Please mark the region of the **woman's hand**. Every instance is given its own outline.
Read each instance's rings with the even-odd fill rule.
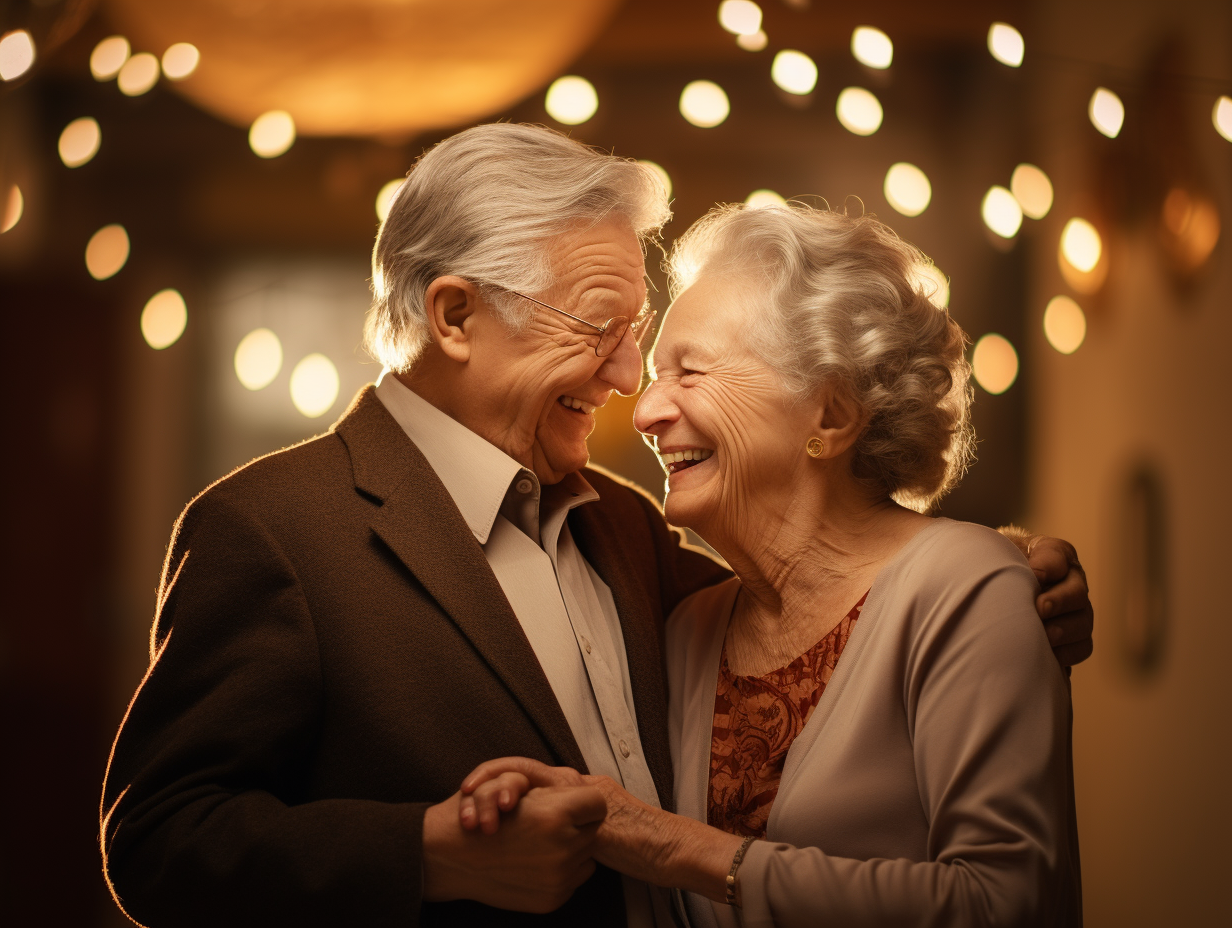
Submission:
[[[459,819],[463,830],[472,831],[477,828],[486,834],[494,834],[498,830],[502,813],[511,812],[530,789],[540,787],[576,787],[586,785],[581,774],[569,767],[552,767],[531,759],[522,757],[505,757],[482,763],[462,782],[459,806]]]

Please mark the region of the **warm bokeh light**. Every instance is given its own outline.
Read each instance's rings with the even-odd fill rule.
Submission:
[[[1091,122],[1098,131],[1109,138],[1115,138],[1119,133],[1123,125],[1125,114],[1124,106],[1119,96],[1106,88],[1098,87],[1089,100],[1088,113]]]
[[[745,200],[747,207],[753,209],[782,207],[786,205],[786,200],[778,193],[770,189],[763,188],[751,192]]]
[[[162,71],[170,80],[182,80],[190,76],[196,69],[200,61],[200,52],[192,43],[180,42],[172,45],[164,52],[162,59]]]
[[[31,35],[25,29],[9,31],[0,38],[0,79],[11,81],[25,74],[33,64],[35,57],[35,46]]]
[[[994,395],[1002,394],[1012,386],[1018,374],[1019,364],[1017,353],[1011,343],[1000,334],[990,333],[980,338],[976,343],[972,356],[972,370],[978,384],[987,392]]]
[[[273,158],[282,155],[295,143],[296,131],[294,120],[288,112],[281,110],[273,110],[258,116],[252,123],[249,133],[249,144],[254,153],[263,158]]]
[[[5,201],[3,215],[0,224],[0,234],[6,233],[16,226],[22,216],[24,209],[24,198],[22,192],[16,184],[11,186]]]
[[[1043,326],[1046,338],[1054,349],[1063,354],[1073,354],[1083,342],[1086,332],[1086,320],[1084,312],[1076,302],[1067,296],[1056,296],[1047,304],[1043,319]]]
[[[1025,42],[1020,32],[1011,25],[1001,22],[991,24],[987,38],[987,45],[990,52],[995,59],[1003,64],[1015,68],[1021,66],[1025,53]]]
[[[643,159],[638,162],[648,167],[654,171],[662,183],[667,198],[670,200],[673,192],[673,185],[669,174],[663,167],[655,162]]]
[[[750,35],[739,35],[736,40],[738,46],[745,50],[752,52],[760,51],[766,48],[768,43],[768,36],[762,29]]]
[[[729,116],[730,106],[727,95],[719,85],[705,80],[699,80],[688,83],[682,92],[679,103],[680,110],[685,119],[693,125],[704,128],[714,127],[722,123]]]
[[[931,202],[931,185],[923,171],[911,163],[901,162],[891,166],[887,172],[884,183],[884,194],[890,205],[897,211],[906,216],[912,217],[921,214]]]
[[[234,358],[234,365],[237,377],[242,385],[249,390],[256,391],[268,386],[276,377],[281,369],[283,361],[283,350],[278,336],[268,328],[258,328],[247,334],[238,345]]]
[[[101,141],[101,130],[96,120],[89,117],[81,117],[70,122],[59,136],[58,149],[62,162],[68,167],[73,168],[83,165],[91,160],[99,149]]]
[[[131,50],[130,43],[124,36],[114,35],[100,41],[92,51],[90,59],[90,69],[94,78],[99,81],[105,81],[115,78],[130,56]]]
[[[168,288],[158,292],[146,303],[142,313],[140,323],[142,333],[148,345],[158,351],[175,343],[184,332],[187,322],[187,309],[183,297],[177,290]]]
[[[883,109],[877,97],[867,89],[856,87],[847,87],[839,95],[836,105],[836,113],[840,122],[848,131],[861,136],[871,135],[879,129],[883,120]]]
[[[305,357],[295,367],[290,378],[290,389],[292,400],[298,411],[308,418],[316,418],[326,413],[335,403],[339,390],[339,375],[333,362],[323,354],[315,353]]]
[[[718,9],[718,18],[721,25],[727,31],[737,35],[754,35],[760,31],[762,19],[762,10],[758,5],[750,0],[723,0]]]
[[[869,67],[877,69],[885,69],[891,65],[893,58],[893,44],[888,35],[879,29],[869,26],[859,26],[853,32],[851,42],[851,51],[856,60]]]
[[[375,210],[379,220],[383,222],[387,217],[395,197],[406,178],[397,178],[383,185],[377,195],[375,202]]]
[[[806,54],[793,50],[784,50],[777,53],[772,64],[771,75],[775,84],[784,91],[799,95],[810,94],[816,85],[818,77],[818,68],[814,61]]]
[[[1017,200],[1009,189],[995,185],[987,191],[982,203],[981,212],[983,220],[988,228],[1001,237],[1009,239],[1015,236],[1020,229],[1023,219],[1023,212]]]
[[[154,87],[160,75],[160,65],[157,57],[147,52],[142,52],[130,57],[120,70],[117,79],[117,84],[121,92],[129,97],[142,95]]]
[[[1054,193],[1050,179],[1042,170],[1034,165],[1024,163],[1018,165],[1013,172],[1010,188],[1022,211],[1027,217],[1038,220],[1047,215],[1053,203]]]
[[[1165,235],[1165,244],[1171,256],[1180,270],[1190,274],[1200,268],[1211,255],[1219,238],[1221,226],[1218,210],[1214,203],[1202,196],[1192,195],[1184,189],[1178,187],[1172,189],[1165,198],[1162,211],[1162,218]]]
[[[1060,245],[1061,256],[1076,269],[1085,273],[1092,271],[1099,262],[1102,252],[1102,242],[1099,233],[1091,223],[1084,219],[1075,217],[1068,221],[1063,230]]]
[[[586,122],[594,115],[598,107],[598,97],[594,86],[587,80],[579,76],[571,75],[559,78],[550,85],[545,98],[545,107],[549,115],[558,122],[568,125],[576,125]]]
[[[950,298],[950,288],[948,278],[934,265],[930,263],[917,265],[914,269],[912,277],[916,289],[923,293],[935,306],[942,308],[948,307]]]
[[[1212,122],[1217,132],[1228,141],[1232,142],[1232,97],[1224,95],[1218,98],[1213,108],[1212,115]]]
[[[111,224],[101,228],[92,236],[87,245],[85,253],[85,263],[90,274],[97,280],[103,280],[112,277],[124,267],[130,252],[130,242],[125,228],[118,224]]]

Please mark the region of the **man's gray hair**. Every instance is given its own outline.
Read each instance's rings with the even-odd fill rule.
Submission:
[[[970,422],[970,368],[965,356],[966,336],[944,308],[931,302],[933,286],[923,271],[929,260],[871,215],[856,218],[792,201],[784,208],[750,209],[740,206],[718,207],[701,219],[676,243],[668,263],[673,297],[703,274],[733,277],[743,291],[762,295],[747,302],[747,342],[777,372],[790,396],[804,397],[827,385],[834,386],[858,405],[866,424],[854,447],[853,472],[907,506],[924,512],[959,481],[973,457],[974,437]]]
[[[540,293],[553,283],[547,247],[552,239],[574,229],[612,219],[625,220],[642,241],[655,238],[671,214],[664,185],[652,167],[588,147],[546,127],[504,123],[476,126],[442,141],[420,157],[395,195],[378,235],[371,260],[374,300],[365,325],[365,347],[383,365],[399,373],[411,369],[430,339],[424,300],[429,283],[440,276],[455,275],[479,285],[511,328],[517,328],[534,308],[508,297],[506,290]]]

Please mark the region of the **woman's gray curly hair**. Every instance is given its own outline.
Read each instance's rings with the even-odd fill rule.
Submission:
[[[974,436],[970,421],[970,368],[965,356],[966,336],[944,308],[932,302],[931,282],[922,272],[929,260],[872,216],[853,217],[791,201],[784,207],[753,209],[737,205],[717,207],[691,227],[674,246],[668,263],[673,298],[705,272],[751,278],[765,299],[749,308],[748,332],[751,346],[780,376],[788,391],[799,398],[834,384],[859,405],[866,423],[854,449],[854,475],[884,490],[903,505],[925,512],[958,482],[973,458]]]

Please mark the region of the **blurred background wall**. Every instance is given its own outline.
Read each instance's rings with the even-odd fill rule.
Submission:
[[[1097,612],[1096,655],[1074,672],[1075,747],[1088,925],[1232,924],[1225,874],[1232,868],[1230,612],[1226,601],[1232,408],[1226,356],[1232,340],[1232,6],[1222,0],[1040,0],[835,3],[781,0],[719,5],[718,0],[444,0],[440,2],[12,0],[0,12],[0,269],[5,435],[3,616],[0,620],[0,709],[3,713],[0,916],[7,925],[90,926],[123,924],[100,878],[96,798],[111,738],[143,670],[160,564],[174,517],[198,490],[255,456],[323,431],[378,369],[358,345],[369,294],[367,258],[386,199],[421,151],[465,125],[496,119],[537,122],[665,169],[675,203],[666,245],[714,203],[793,196],[879,216],[934,258],[952,312],[974,340],[980,461],[942,511],[996,526],[1013,520],[1075,541],[1090,575]],[[628,424],[634,398],[606,406],[591,444],[594,459],[661,493],[662,473]],[[660,309],[668,302],[656,255],[650,257]]]

